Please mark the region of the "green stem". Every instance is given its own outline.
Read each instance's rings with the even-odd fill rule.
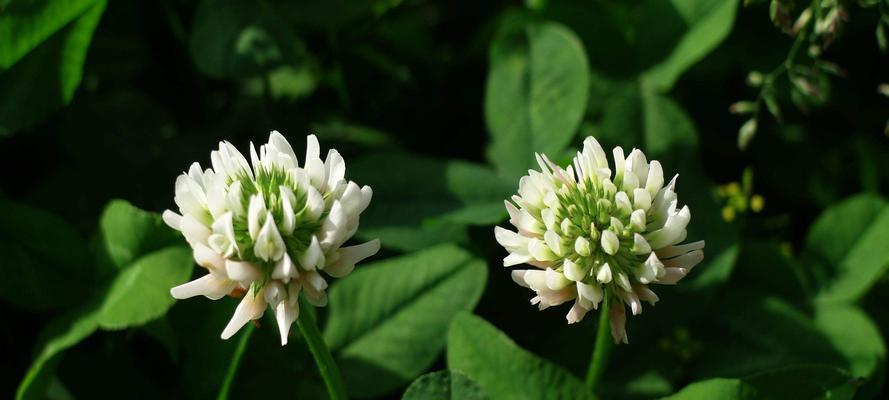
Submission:
[[[238,342],[222,385],[217,397],[218,400],[224,400],[228,399],[231,386],[236,376],[242,358],[250,338],[255,328],[252,323],[247,325]]]
[[[605,289],[605,296],[601,304],[595,344],[591,357],[590,365],[586,377],[586,385],[595,396],[598,384],[602,376],[612,349],[613,343],[611,336],[610,329],[609,313],[610,309],[610,298],[609,291]]]
[[[297,325],[307,344],[314,358],[320,374],[325,383],[329,396],[331,400],[344,400],[348,399],[341,375],[319,331],[314,318],[311,305],[307,304],[305,299],[300,297],[299,301],[300,307],[300,312],[297,321]]]

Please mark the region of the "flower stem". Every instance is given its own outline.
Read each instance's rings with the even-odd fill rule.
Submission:
[[[591,357],[590,365],[586,377],[586,385],[595,396],[599,380],[600,381],[612,349],[613,343],[611,338],[609,317],[610,305],[609,291],[606,290],[604,299],[600,308],[595,345]]]
[[[217,397],[218,400],[224,400],[228,399],[231,386],[236,376],[242,358],[250,338],[255,328],[253,324],[248,324],[243,333],[242,333],[234,352],[228,369]]]
[[[319,331],[312,313],[312,307],[306,303],[305,299],[300,297],[299,301],[300,307],[300,312],[297,321],[297,325],[307,344],[314,358],[320,374],[325,384],[329,396],[331,400],[344,400],[348,399],[343,381],[339,371]]]

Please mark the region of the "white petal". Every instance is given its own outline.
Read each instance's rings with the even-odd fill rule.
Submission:
[[[196,296],[201,295],[213,300],[216,300],[223,297],[232,291],[236,287],[236,282],[215,276],[212,274],[208,274],[197,279],[175,287],[170,290],[172,297],[179,299],[185,299]]]
[[[670,285],[676,284],[680,280],[686,276],[687,272],[684,268],[666,268],[665,273],[663,277],[658,278],[657,283],[661,284]]]
[[[657,255],[662,259],[670,258],[696,250],[702,250],[705,246],[705,241],[704,240],[688,243],[682,245],[678,245],[670,246],[660,249],[656,251]]]
[[[314,135],[308,135],[307,138],[306,159],[316,158],[320,158],[320,146],[316,136]]]
[[[364,212],[368,206],[371,201],[373,193],[372,188],[366,185],[361,188],[362,198],[358,208],[358,213]]]
[[[582,236],[578,236],[575,241],[574,246],[575,252],[582,256],[589,256],[592,250],[590,241],[586,238]]]
[[[504,267],[507,267],[526,263],[531,262],[532,258],[530,255],[511,253],[506,257],[504,258],[503,263]]]
[[[608,263],[604,263],[599,269],[597,276],[597,281],[601,283],[608,283],[612,281],[612,272],[610,267]]]
[[[307,196],[305,209],[305,217],[310,221],[316,221],[320,217],[324,210],[324,202],[323,197],[319,191],[313,186],[309,186],[307,189]]]
[[[298,163],[298,159],[292,147],[284,136],[275,130],[271,132],[268,143],[269,145],[274,147],[278,151],[283,153],[290,157],[295,167]]]
[[[507,250],[511,252],[518,252],[523,254],[527,254],[527,248],[529,239],[514,232],[498,226],[494,228],[495,238],[497,242]]]
[[[650,233],[645,236],[652,248],[657,249],[674,244],[681,240],[684,231],[691,218],[689,208],[685,205],[679,212],[669,215],[663,227]]]
[[[579,282],[584,280],[587,276],[587,272],[581,266],[574,262],[569,259],[565,259],[563,262],[563,269],[565,277],[572,281]]]
[[[640,301],[637,295],[634,292],[631,291],[627,292],[622,292],[621,295],[625,303],[627,303],[630,307],[633,315],[637,315],[641,314],[642,310],[642,306]]]
[[[296,294],[291,294],[291,299],[278,303],[275,307],[275,314],[277,323],[279,327],[279,331],[281,338],[281,346],[287,345],[290,328],[299,315],[299,308],[297,300],[298,298]]]
[[[323,258],[323,251],[316,236],[312,236],[310,244],[300,257],[299,262],[303,269],[308,271],[315,270]]]
[[[258,235],[256,236],[253,250],[256,256],[265,261],[277,261],[282,257],[286,249],[283,239],[278,230],[271,212],[267,212],[265,222]]]
[[[336,261],[324,267],[324,271],[330,275],[339,278],[348,275],[354,268],[355,264],[366,258],[376,254],[380,248],[380,244],[379,240],[375,239],[359,245],[339,248],[338,252],[339,256]]]
[[[248,231],[252,239],[255,239],[259,233],[263,221],[261,219],[267,215],[267,212],[264,199],[262,192],[251,196],[248,208]]]
[[[623,305],[619,303],[616,303],[611,309],[609,315],[612,338],[616,344],[622,342],[628,345],[628,339],[625,328],[626,316],[625,310]]]
[[[616,254],[618,250],[620,245],[619,240],[615,233],[609,230],[603,230],[601,237],[601,244],[602,248],[607,254],[612,255]]]
[[[530,288],[536,291],[545,290],[547,289],[546,282],[546,275],[544,271],[538,270],[512,270],[511,275],[512,279],[517,283],[522,286]]]
[[[226,260],[225,264],[228,278],[245,284],[248,284],[260,278],[260,273],[258,268],[252,264],[248,262],[230,260]]]
[[[674,258],[668,259],[663,261],[663,265],[668,268],[676,267],[680,267],[684,268],[688,271],[690,271],[699,263],[703,260],[704,256],[703,251],[699,250],[695,250],[688,253],[679,256]]]
[[[224,271],[225,261],[221,255],[203,244],[198,243],[193,246],[193,255],[196,263],[199,265],[212,271]]]
[[[649,166],[649,170],[647,178],[645,185],[645,189],[652,195],[656,194],[662,188],[664,181],[663,172],[661,164],[656,160],[652,160]]]
[[[325,166],[327,178],[327,187],[335,187],[337,183],[343,180],[345,175],[345,162],[339,153],[335,149],[330,149],[325,161]]]
[[[628,214],[633,211],[633,207],[626,192],[622,191],[616,193],[615,198],[615,202],[618,209]]]
[[[295,264],[292,261],[289,255],[285,252],[281,259],[277,261],[271,275],[272,278],[288,282],[292,278],[296,278],[300,276]]]
[[[568,279],[561,273],[556,271],[551,268],[547,268],[545,271],[546,286],[552,290],[560,290],[570,285],[573,282]]]
[[[255,293],[251,290],[243,296],[242,300],[237,307],[232,318],[223,331],[221,335],[221,339],[228,339],[236,333],[247,323],[251,320],[259,319],[267,306],[263,293]]]
[[[642,255],[647,254],[651,252],[651,247],[642,235],[635,233],[634,236],[634,244],[632,250],[633,253],[637,255]]]
[[[559,256],[563,255],[563,249],[561,239],[557,233],[549,229],[544,235],[545,242],[552,252]]]
[[[212,231],[205,225],[196,219],[190,214],[185,214],[180,221],[180,228],[187,241],[191,244],[200,243],[206,243]]]
[[[589,310],[581,305],[582,301],[579,299],[575,301],[575,302],[566,317],[568,323],[571,324],[576,323],[582,321],[584,317]]]
[[[646,190],[641,188],[637,188],[633,190],[634,204],[634,208],[639,209],[646,211],[650,209],[652,200],[651,194]]]
[[[295,200],[295,196],[290,188],[282,185],[279,189],[281,197],[282,215],[282,221],[280,221],[280,231],[285,235],[290,235],[294,230],[296,225],[295,214],[293,204]]]
[[[180,228],[182,216],[170,210],[165,210],[162,215],[163,221],[170,227],[177,230],[181,230]]]
[[[603,289],[599,285],[595,284],[586,284],[581,282],[577,282],[576,286],[579,296],[585,300],[590,302],[593,308],[597,309],[599,303],[603,300],[604,296]]]
[[[304,283],[302,287],[308,302],[313,305],[321,308],[327,304],[327,298],[325,290],[328,286],[327,283],[322,276],[315,271],[308,271],[304,277]]]
[[[642,209],[637,209],[631,213],[630,219],[631,225],[636,231],[644,231],[646,228],[646,224],[645,211],[641,210]]]
[[[647,302],[653,306],[659,301],[659,297],[652,291],[646,286],[642,285],[634,286],[634,290],[638,296],[639,299]]]
[[[618,273],[616,277],[616,281],[619,287],[620,287],[626,291],[631,291],[632,289],[631,283],[630,283],[629,279],[625,273],[621,272],[619,273]]]

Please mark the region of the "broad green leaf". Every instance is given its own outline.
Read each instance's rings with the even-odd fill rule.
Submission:
[[[642,80],[656,90],[665,92],[671,89],[682,73],[709,53],[725,39],[731,31],[733,25],[738,4],[738,0],[672,0],[672,4],[681,20],[681,24],[677,24],[685,29],[667,57],[645,71],[642,75]]]
[[[846,360],[845,368],[854,376],[868,379],[873,378],[881,381],[885,378],[882,374],[875,376],[884,364],[886,359],[886,348],[881,332],[868,315],[855,306],[839,304],[835,305],[817,305],[814,322],[820,331],[824,333],[833,346]]]
[[[460,160],[443,160],[400,153],[378,153],[358,160],[350,165],[350,178],[363,185],[370,185],[374,190],[374,201],[361,217],[361,224],[358,234],[364,238],[379,238],[384,246],[405,250],[417,250],[439,243],[465,241],[466,235],[464,225],[483,225],[494,224],[502,220],[506,214],[503,202],[515,189],[515,183],[507,182],[485,166]]]
[[[744,382],[754,387],[759,391],[761,398],[776,399],[817,399],[850,400],[854,397],[858,383],[848,372],[834,367],[814,365],[799,365],[765,372],[744,378]]]
[[[508,20],[492,44],[489,56],[490,67],[486,87],[484,106],[486,123],[491,136],[491,142],[487,153],[490,161],[509,176],[521,174],[534,165],[534,152],[556,155],[570,143],[583,117],[587,102],[589,79],[589,69],[582,43],[569,29],[557,23]]]
[[[806,240],[808,267],[820,289],[816,299],[821,302],[854,302],[866,293],[875,282],[884,275],[889,264],[889,246],[885,246],[889,231],[889,208],[883,198],[869,194],[862,194],[848,199],[825,210],[814,223]]]
[[[448,336],[447,360],[449,369],[463,373],[481,386],[490,399],[592,399],[593,397],[581,381],[564,369],[521,348],[506,335],[481,318],[468,314],[461,314],[453,321]]]
[[[710,399],[733,400],[750,400],[763,398],[758,395],[755,388],[738,379],[716,378],[708,380],[692,383],[673,395],[665,398],[665,400],[706,400]]]
[[[63,220],[47,212],[21,204],[0,200],[0,251],[4,256],[4,278],[0,280],[0,299],[30,310],[45,310],[78,304],[78,299],[90,294],[95,283],[96,270],[92,267],[87,245],[76,229]]]
[[[99,315],[99,324],[105,329],[121,329],[146,323],[164,314],[175,302],[169,291],[173,287],[186,281],[191,275],[193,264],[191,251],[185,246],[172,246],[167,248],[153,252],[138,259],[121,271],[111,284],[104,298]]]
[[[423,375],[416,379],[407,389],[402,397],[402,400],[482,400],[486,398],[482,389],[473,381],[461,373],[454,371],[438,371]]]
[[[334,285],[330,291],[330,310],[324,332],[325,340],[335,353],[352,396],[369,397],[385,393],[409,382],[432,364],[445,344],[445,338],[443,334],[456,314],[473,309],[478,301],[485,286],[487,271],[485,263],[454,245],[443,245],[419,252],[362,266],[351,275]]]
[[[0,137],[31,127],[71,100],[81,80],[83,66],[92,36],[106,6],[106,1],[56,1],[43,2],[15,2],[6,8],[0,16]]]
[[[98,1],[94,0],[45,0],[43,1],[13,1],[3,7],[0,17],[0,71],[7,69],[50,38],[54,34],[64,28],[74,20],[87,12]]]
[[[756,294],[746,294],[742,291],[733,295],[731,301],[720,303],[720,315],[705,324],[713,341],[707,344],[708,350],[695,364],[696,376],[728,376],[741,377],[760,371],[792,364],[811,363],[829,365],[847,370],[856,378],[872,379],[885,363],[886,349],[879,331],[868,316],[852,305],[819,305],[811,316],[780,299]],[[879,385],[880,376],[874,385]]]
[[[193,60],[200,71],[214,78],[246,78],[264,73],[288,64],[298,66],[304,58],[304,49],[302,44],[294,35],[291,29],[274,9],[271,3],[265,2],[256,3],[228,0],[204,0],[199,3],[191,33],[189,45]]]
[[[52,378],[63,351],[75,345],[93,333],[98,327],[98,308],[95,303],[90,303],[59,318],[49,323],[44,331],[38,351],[17,390],[16,398],[20,400],[29,399],[42,399],[47,398],[47,386]]]
[[[174,231],[166,226],[158,214],[144,211],[123,200],[112,200],[106,207],[100,218],[100,236],[105,250],[112,264],[119,269],[125,268],[140,256],[179,242],[177,236]]]

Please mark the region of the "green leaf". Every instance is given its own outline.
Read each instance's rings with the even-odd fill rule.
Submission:
[[[20,400],[29,399],[42,399],[47,398],[47,386],[52,378],[63,351],[73,346],[92,334],[98,327],[98,310],[95,304],[91,303],[50,322],[44,330],[37,355],[33,360],[17,390],[16,398]]]
[[[87,12],[98,1],[94,0],[76,0],[70,1],[50,0],[39,2],[31,2],[15,1],[5,5],[0,16],[0,70],[4,70],[9,68],[50,38],[54,34],[63,29],[74,20]]]
[[[459,400],[482,400],[486,399],[483,390],[473,381],[461,373],[454,371],[438,371],[423,375],[416,380],[408,387],[401,400],[446,400],[450,399]]]
[[[72,299],[81,298],[90,293],[96,279],[96,271],[92,267],[87,244],[73,226],[54,215],[38,209],[0,199],[0,251],[4,256],[4,278],[0,280],[0,299],[30,310],[48,310],[72,305]]]
[[[816,363],[834,366],[848,371],[857,378],[870,379],[884,366],[886,349],[878,329],[867,315],[854,306],[846,305],[819,305],[810,316],[782,300],[757,293],[746,294],[742,291],[733,295],[733,299],[720,304],[720,315],[713,320],[705,322],[713,341],[708,344],[709,349],[695,364],[696,376],[744,376],[762,370],[800,363]],[[727,338],[731,338],[730,346],[723,346]],[[873,383],[878,386],[881,376]]]
[[[505,218],[506,212],[502,202],[515,190],[514,183],[505,181],[487,167],[479,164],[457,160],[444,160],[401,153],[376,153],[350,164],[350,178],[363,185],[370,185],[374,190],[375,202],[361,215],[361,226],[358,233],[362,238],[379,238],[384,246],[408,251],[422,249],[435,244],[466,241],[465,225],[493,225]]]
[[[817,399],[850,400],[854,397],[858,383],[848,372],[834,367],[815,365],[802,365],[783,368],[758,374],[745,378],[744,381],[758,389],[763,398],[786,399]]]
[[[14,2],[5,8],[0,16],[0,137],[31,127],[71,100],[81,80],[83,67],[92,36],[106,6],[106,1],[56,1],[43,2]]]
[[[144,211],[123,200],[112,200],[105,208],[100,219],[100,236],[105,250],[112,264],[119,269],[125,268],[141,255],[178,243],[179,237],[174,231],[166,226],[158,214]]]
[[[685,29],[670,53],[664,60],[647,69],[642,75],[644,82],[656,90],[663,92],[669,91],[681,75],[685,71],[709,53],[725,39],[731,31],[733,25],[738,4],[737,0],[671,0],[678,15],[681,19],[681,23],[674,26],[681,26]]]
[[[820,399],[851,400],[854,396],[858,383],[847,372],[833,367],[816,365],[800,365],[763,372],[743,379],[715,378],[690,384],[677,393],[666,398],[670,400],[721,399],[730,400],[767,399]]]
[[[163,315],[175,302],[169,291],[173,287],[186,281],[191,275],[193,264],[191,250],[183,246],[173,246],[151,253],[136,260],[116,277],[109,288],[102,304],[99,317],[99,324],[106,329],[120,329],[141,325]]]
[[[886,357],[886,349],[881,332],[868,315],[855,306],[839,304],[835,305],[819,305],[816,309],[814,320],[815,325],[828,339],[832,345],[846,360],[845,368],[855,377],[872,378],[882,381],[884,378],[883,374],[876,377],[875,373],[883,367]]]
[[[665,398],[665,400],[703,400],[710,399],[733,400],[746,400],[759,399],[756,389],[738,379],[716,378],[708,380],[692,383],[673,395]]]
[[[209,76],[216,78],[245,78],[258,75],[285,65],[299,66],[305,59],[305,50],[303,45],[294,35],[291,28],[280,17],[268,2],[254,3],[230,0],[204,0],[199,3],[189,42],[192,57],[198,69]]]
[[[474,309],[485,286],[487,271],[485,263],[463,250],[452,245],[443,245],[419,252],[362,266],[351,275],[334,285],[330,292],[330,312],[324,331],[325,341],[334,351],[352,396],[368,397],[383,394],[408,382],[430,366],[434,362],[446,342],[443,333],[457,313]]]
[[[490,66],[485,95],[485,117],[492,140],[488,149],[488,159],[500,170],[512,175],[524,173],[528,167],[534,165],[534,152],[556,155],[570,143],[583,117],[587,102],[589,79],[589,69],[582,43],[569,29],[557,23],[509,20],[493,41],[490,52]]]
[[[825,210],[814,223],[806,240],[806,250],[809,270],[815,275],[814,280],[819,285],[818,302],[854,302],[865,294],[876,281],[884,275],[889,264],[889,246],[885,245],[889,232],[889,208],[883,198],[870,194],[862,194],[845,200]]]
[[[454,319],[448,334],[447,362],[450,370],[461,372],[478,383],[491,399],[592,399],[593,397],[581,381],[564,369],[521,348],[506,335],[481,318],[468,314],[463,314]]]

